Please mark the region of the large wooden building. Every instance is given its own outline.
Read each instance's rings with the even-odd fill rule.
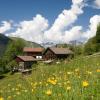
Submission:
[[[50,49],[50,47],[46,49],[43,53],[43,59],[46,60],[59,59],[64,59],[70,57],[72,57],[74,53],[70,50],[67,48],[61,48],[51,47]]]
[[[37,59],[42,59],[42,53],[44,49],[45,48],[32,48],[26,47],[23,49],[24,55],[28,56],[32,56]]]

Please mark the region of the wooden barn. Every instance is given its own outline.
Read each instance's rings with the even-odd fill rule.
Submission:
[[[16,56],[16,59],[15,59],[19,66],[19,69],[22,70],[31,69],[33,63],[36,63],[37,60],[33,57],[31,56]]]
[[[42,59],[42,53],[44,49],[45,48],[32,48],[26,47],[23,49],[24,55],[28,56],[32,56],[37,59]]]
[[[46,49],[43,53],[43,59],[46,60],[59,59],[64,59],[70,57],[72,57],[74,53],[70,50],[67,48],[58,48],[54,47],[50,47]]]

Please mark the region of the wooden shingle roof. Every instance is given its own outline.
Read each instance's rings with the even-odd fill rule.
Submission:
[[[30,56],[16,56],[23,61],[35,61],[36,59],[34,57]]]
[[[73,54],[73,53],[70,49],[66,48],[60,48],[56,47],[58,48],[54,47],[49,47],[51,48],[47,48],[49,49],[56,54],[60,54],[58,55],[63,54]]]
[[[43,48],[33,48],[25,47],[23,50],[23,52],[41,52],[45,49]]]

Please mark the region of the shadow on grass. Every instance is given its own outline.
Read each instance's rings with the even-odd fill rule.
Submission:
[[[0,75],[0,79],[2,79],[6,77],[5,75]]]

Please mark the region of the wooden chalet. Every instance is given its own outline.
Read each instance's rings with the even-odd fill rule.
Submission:
[[[67,48],[58,48],[54,47],[50,47],[46,49],[43,53],[43,59],[46,60],[60,59],[64,59],[70,57],[72,57],[74,53],[70,50]]]
[[[45,48],[32,48],[26,47],[23,49],[24,55],[28,56],[32,56],[37,59],[42,59],[42,53],[44,49]]]
[[[33,63],[36,63],[37,60],[33,57],[31,56],[16,56],[16,59],[15,59],[19,66],[19,69],[22,70],[31,69]]]

